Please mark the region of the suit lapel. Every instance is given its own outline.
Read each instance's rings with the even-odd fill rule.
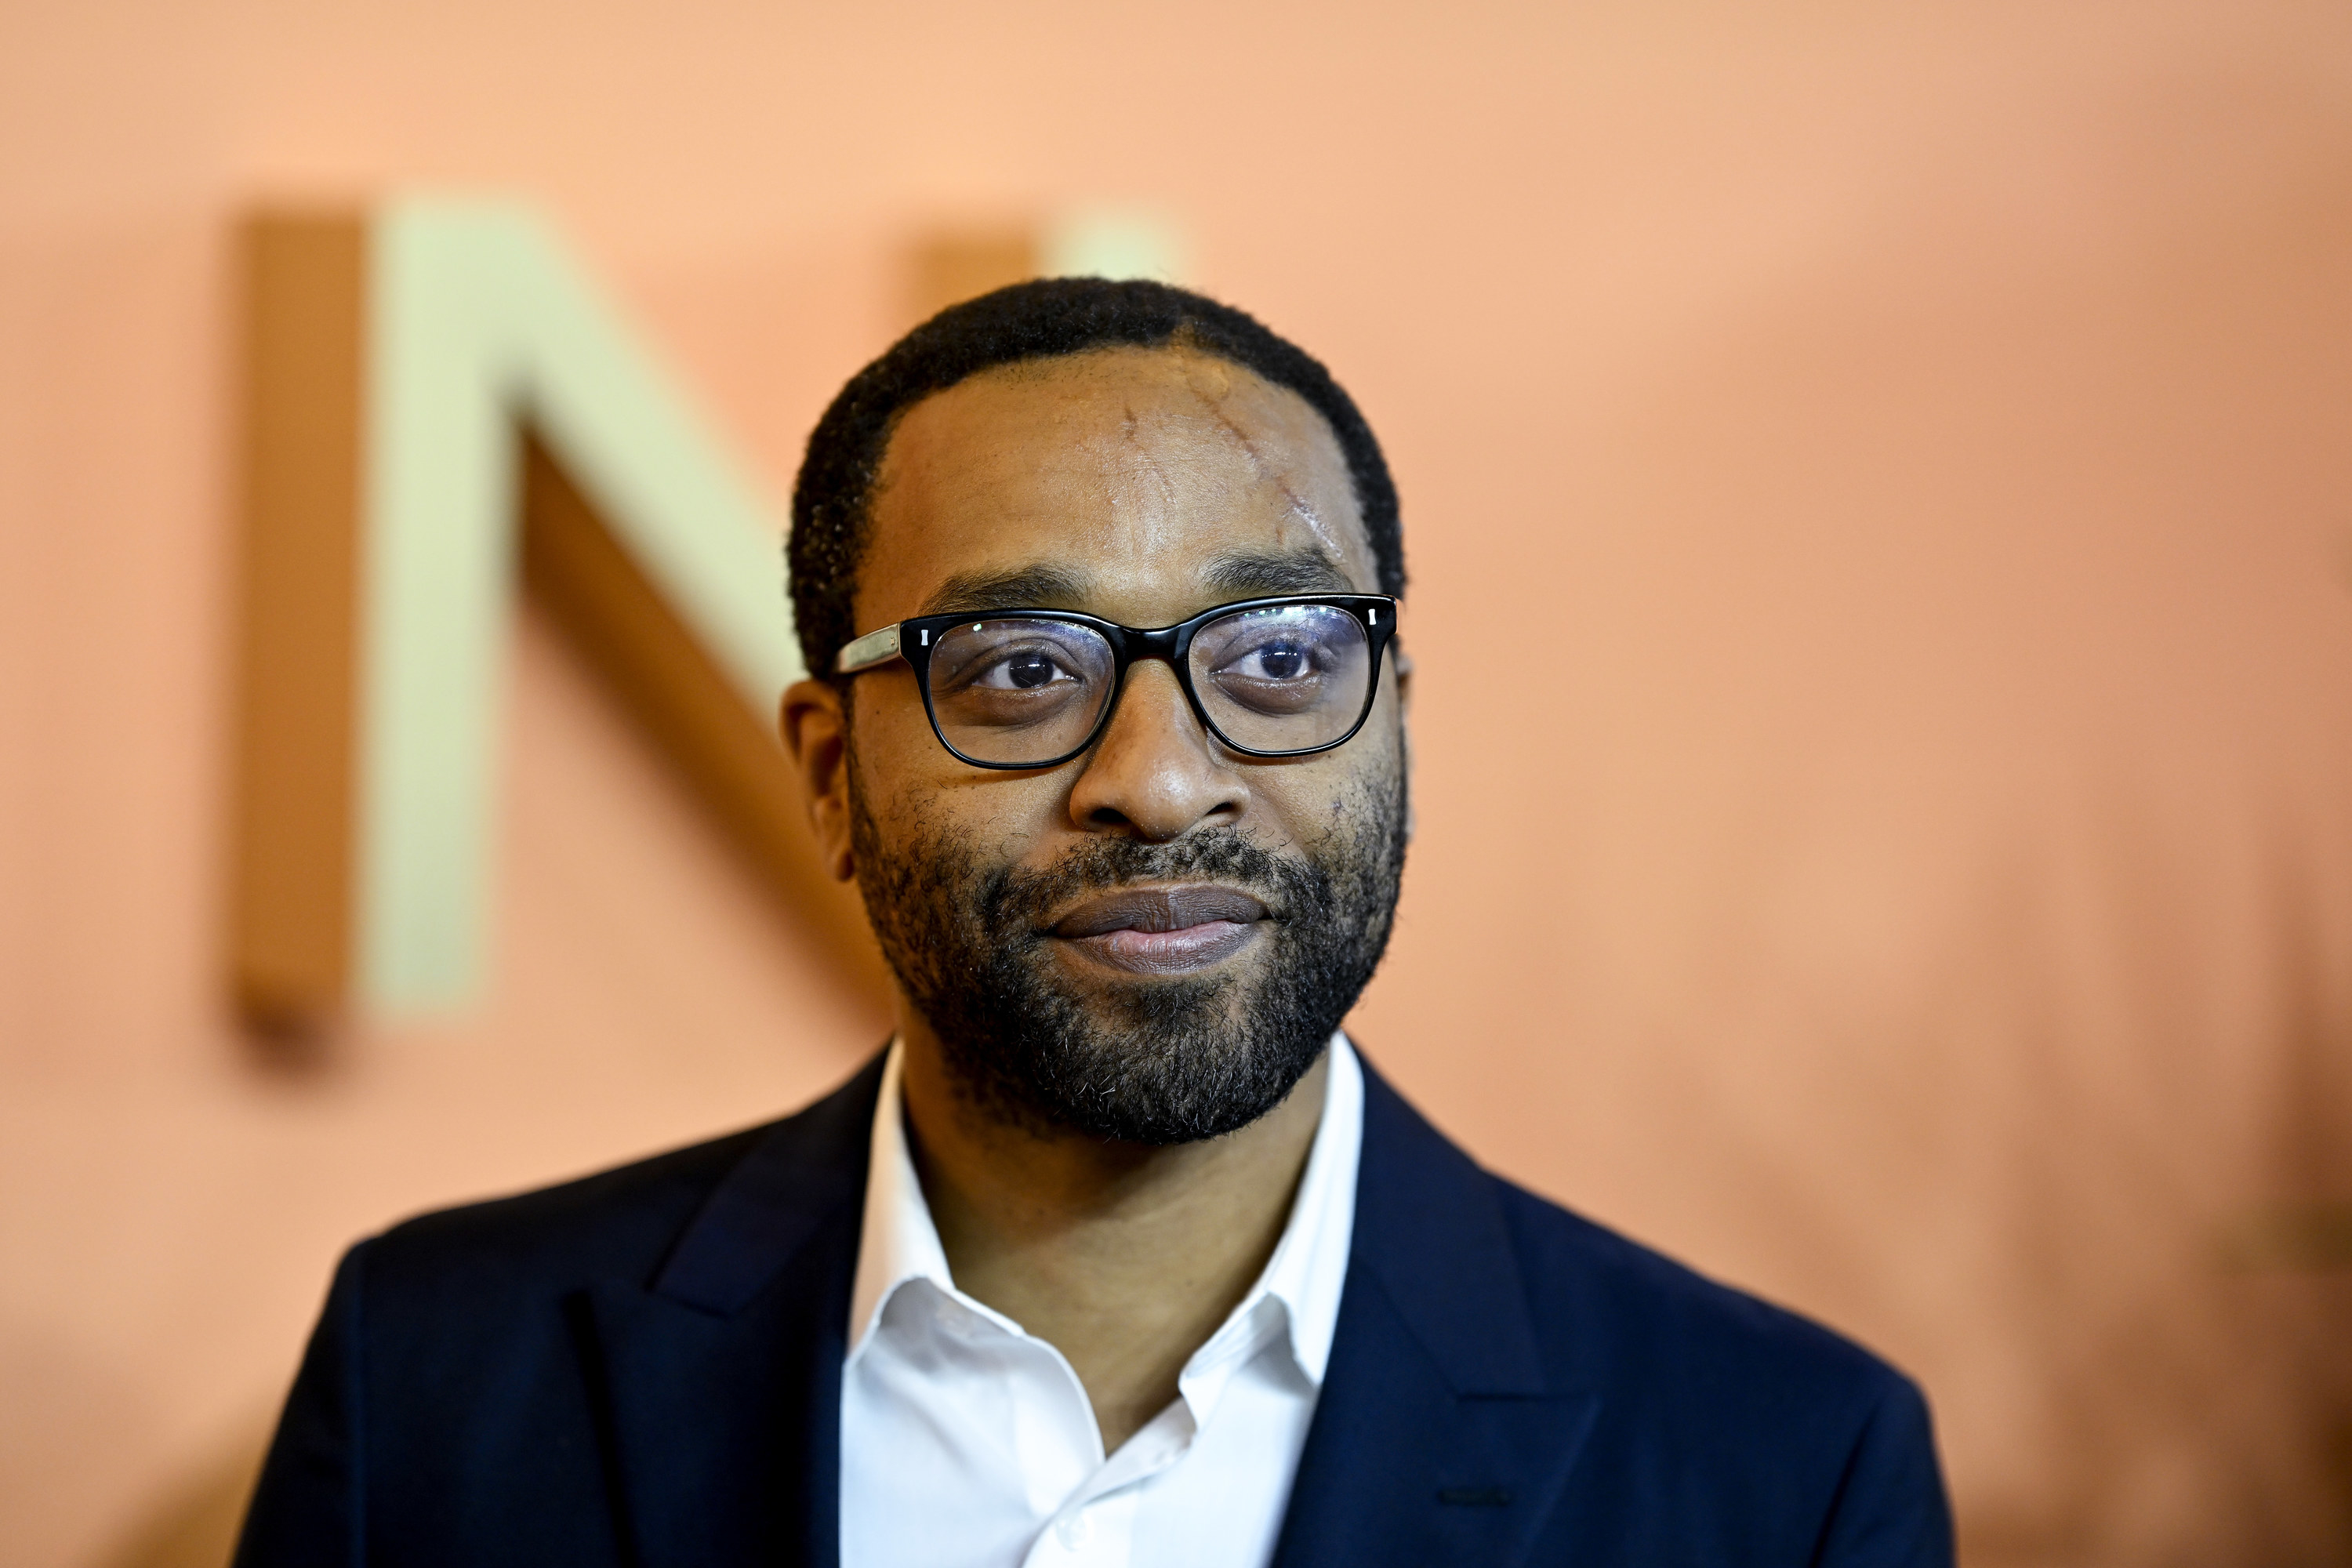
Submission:
[[[839,1400],[847,1304],[858,1238],[869,1135],[880,1076],[879,1058],[837,1093],[772,1129],[709,1195],[653,1282],[606,1280],[586,1292],[593,1378],[607,1411],[605,1436],[622,1523],[640,1568],[716,1568],[751,1563],[835,1568],[838,1556]]]
[[[1368,1068],[1353,1248],[1330,1361],[1277,1549],[1276,1566],[1460,1563],[1505,1568],[1522,1560],[1559,1494],[1599,1409],[1594,1394],[1554,1386],[1546,1372],[1496,1183],[1424,1121]]]

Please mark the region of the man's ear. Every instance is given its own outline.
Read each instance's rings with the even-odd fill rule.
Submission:
[[[1410,702],[1413,668],[1412,661],[1401,646],[1392,645],[1392,656],[1399,705],[1399,728],[1401,749],[1401,762],[1406,775],[1406,809],[1403,831],[1405,840],[1409,845],[1413,836],[1415,825],[1415,794],[1412,788],[1412,756],[1410,731]]]
[[[845,720],[840,693],[824,682],[803,679],[783,692],[780,717],[782,740],[805,791],[811,822],[817,837],[820,860],[835,880],[847,881],[855,875],[848,792],[849,765]]]

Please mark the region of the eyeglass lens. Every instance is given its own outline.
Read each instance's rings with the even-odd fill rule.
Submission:
[[[1108,642],[1091,627],[1051,619],[1013,618],[964,623],[940,635],[931,656],[929,683],[933,713],[943,741],[973,762],[1036,766],[1068,755],[1086,744],[1115,694],[1116,660]],[[1202,626],[1191,645],[1188,673],[1211,723],[1227,742],[1246,751],[1281,753],[1328,745],[1347,733],[1363,710],[1372,674],[1366,630],[1351,613],[1309,603],[1238,611]]]

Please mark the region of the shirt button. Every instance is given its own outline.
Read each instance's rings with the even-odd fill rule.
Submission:
[[[1091,1523],[1086,1513],[1081,1511],[1065,1517],[1055,1523],[1055,1531],[1057,1540],[1066,1550],[1075,1550],[1086,1543],[1091,1534]]]

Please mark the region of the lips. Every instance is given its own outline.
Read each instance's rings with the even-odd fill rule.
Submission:
[[[1088,900],[1061,918],[1051,932],[1096,961],[1131,973],[1160,974],[1187,973],[1222,962],[1255,940],[1269,912],[1260,900],[1236,889],[1211,884],[1122,889]]]
[[[1152,932],[1174,931],[1209,922],[1249,923],[1265,918],[1268,911],[1260,900],[1236,889],[1222,885],[1193,885],[1124,889],[1087,901],[1055,924],[1054,934],[1068,938],[1087,938],[1121,930]]]

